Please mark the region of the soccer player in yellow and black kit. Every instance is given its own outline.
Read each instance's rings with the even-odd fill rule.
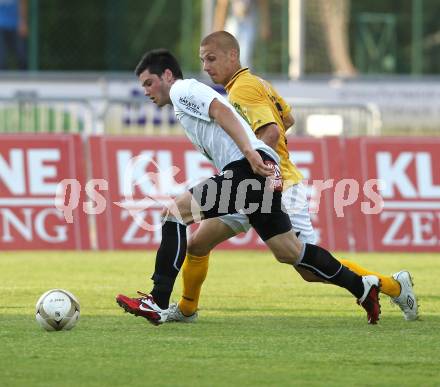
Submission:
[[[224,31],[218,31],[209,35],[202,40],[200,48],[200,56],[204,69],[214,83],[223,85],[227,91],[229,101],[240,115],[247,121],[258,137],[275,150],[280,157],[280,163],[284,186],[282,201],[289,215],[293,228],[302,242],[310,244],[316,244],[316,237],[310,219],[305,189],[301,183],[302,177],[296,166],[290,161],[287,147],[286,130],[294,124],[291,108],[268,82],[252,74],[248,68],[242,68],[240,64],[238,43],[232,35]],[[188,242],[187,255],[182,269],[183,283],[183,294],[179,303],[170,305],[168,321],[176,321],[193,322],[197,317],[197,309],[201,288],[207,273],[210,251],[218,244],[242,232],[247,232],[250,227],[248,218],[243,214],[229,214],[218,218],[204,220]],[[412,280],[408,271],[401,271],[391,276],[387,276],[365,269],[353,262],[341,259],[341,263],[359,275],[376,275],[381,280],[381,291],[391,297],[394,303],[398,304],[402,311],[406,320],[414,320],[418,318],[417,302],[412,287]],[[323,278],[315,275],[295,265],[296,270],[308,281],[326,282]]]

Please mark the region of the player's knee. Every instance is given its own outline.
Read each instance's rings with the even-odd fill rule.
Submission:
[[[197,233],[193,235],[192,235],[189,240],[187,246],[187,250],[188,254],[200,257],[205,256],[209,254],[211,250],[211,246],[199,238],[198,237]]]
[[[293,233],[286,233],[275,236],[271,239],[266,241],[267,246],[269,247],[272,252],[274,256],[279,262],[292,265],[296,264],[297,261],[301,252],[302,244],[298,239],[292,237]]]
[[[168,207],[169,214],[175,218],[178,222],[183,223],[188,225],[194,222],[194,218],[200,219],[200,214],[196,208],[193,209],[194,205],[191,200],[191,193],[187,192],[177,197]]]

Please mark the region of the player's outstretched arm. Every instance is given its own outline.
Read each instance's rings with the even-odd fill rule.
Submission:
[[[225,105],[215,98],[211,103],[209,109],[209,116],[214,119],[233,140],[249,162],[254,172],[255,173],[265,177],[271,176],[273,172],[272,168],[264,164],[264,163],[259,153],[253,149],[242,125],[231,110]]]

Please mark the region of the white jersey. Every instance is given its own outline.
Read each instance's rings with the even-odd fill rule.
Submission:
[[[226,99],[210,87],[194,79],[187,79],[183,80],[177,80],[172,86],[170,90],[170,97],[175,111],[176,117],[182,125],[186,134],[190,140],[197,148],[202,153],[213,162],[217,169],[221,171],[226,165],[234,161],[245,158],[244,156],[232,138],[213,119],[209,117],[209,108],[212,101],[216,98],[231,109],[242,125],[244,130],[250,141],[252,148],[262,150],[279,164],[279,157],[276,152],[262,141],[258,139],[253,131],[247,123],[235,110]]]

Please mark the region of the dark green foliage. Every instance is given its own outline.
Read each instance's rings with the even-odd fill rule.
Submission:
[[[422,1],[422,17],[420,21],[422,30],[422,50],[423,74],[440,74],[440,23],[439,25],[440,11],[438,0],[406,0],[402,1],[388,0],[375,1],[355,0],[351,0],[351,20],[350,25],[351,47],[351,51],[354,52],[359,41],[355,39],[358,32],[357,17],[363,13],[374,13],[395,15],[396,24],[395,29],[396,48],[395,52],[396,66],[395,72],[399,74],[408,74],[412,72],[412,51],[413,37],[412,35],[413,21],[412,17],[413,13],[413,1]]]
[[[198,50],[201,37],[201,0],[80,0],[74,1],[40,0],[38,4],[38,31],[38,70],[87,71],[132,71],[143,52],[152,48],[165,47],[174,52],[182,62],[184,72],[200,72]],[[395,18],[394,41],[389,49],[393,65],[389,71],[400,74],[410,74],[413,70],[412,0],[397,1],[393,0],[351,0],[350,23],[350,49],[352,58],[359,57],[358,51],[364,49],[359,38],[359,17],[363,14],[387,14]],[[257,40],[253,69],[259,73],[286,74],[288,63],[288,31],[287,24],[288,0],[270,0],[271,24],[271,37],[268,42]],[[322,27],[320,3],[316,0],[306,0],[305,7],[306,24],[305,65],[306,74],[327,74],[332,72],[328,57],[324,31]],[[440,29],[439,25],[440,11],[438,0],[423,0],[422,35],[422,74],[440,74]]]
[[[193,59],[191,65],[198,62],[197,52],[200,33],[200,5],[198,1],[192,6],[193,16],[192,32],[194,36],[194,47],[185,47],[185,52],[180,46],[182,21],[180,16],[182,12],[182,2],[175,0],[78,0],[74,2],[61,2],[54,0],[42,0],[39,9],[39,69],[44,70],[132,71],[145,50],[161,47],[166,47],[180,56],[188,55]],[[193,50],[197,45],[197,51]]]

